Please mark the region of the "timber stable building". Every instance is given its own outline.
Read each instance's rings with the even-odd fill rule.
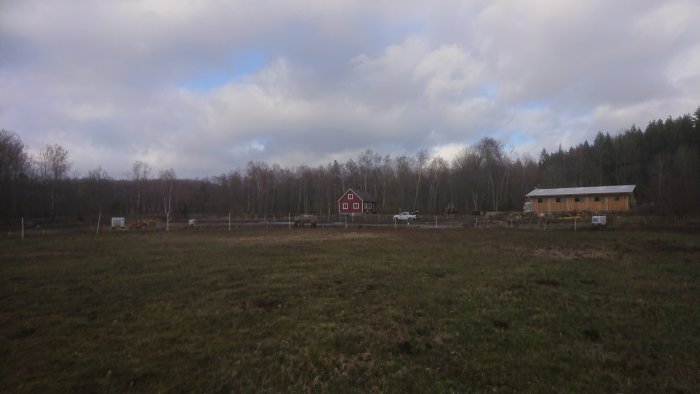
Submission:
[[[616,186],[584,187],[548,189],[535,189],[526,195],[526,207],[528,202],[532,211],[536,213],[579,212],[585,211],[597,213],[619,211],[629,211],[635,204],[635,198],[634,193],[635,185],[620,185]]]
[[[364,213],[376,213],[376,200],[367,193],[362,191],[356,191],[352,189],[348,189],[337,201],[339,214],[344,215],[360,215]]]

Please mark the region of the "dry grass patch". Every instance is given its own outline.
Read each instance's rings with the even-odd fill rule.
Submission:
[[[548,248],[544,249],[535,249],[532,253],[533,255],[538,257],[547,256],[562,260],[591,259],[610,259],[614,256],[609,250],[599,249],[574,249],[552,248]]]
[[[517,255],[538,258],[547,258],[556,260],[569,261],[584,259],[599,260],[608,260],[615,258],[615,253],[609,248],[583,248],[579,246],[572,247],[558,246],[546,246],[542,247],[534,246],[529,247],[517,245],[501,246],[501,249],[510,253]]]
[[[343,231],[333,230],[301,229],[296,230],[271,232],[264,234],[244,234],[239,236],[225,237],[217,237],[214,241],[237,245],[276,245],[296,243],[314,242],[362,240],[392,239],[396,239],[396,235],[386,232]]]

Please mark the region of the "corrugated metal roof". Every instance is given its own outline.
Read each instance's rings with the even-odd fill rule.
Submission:
[[[526,195],[526,197],[562,196],[567,195],[580,195],[603,194],[632,193],[637,185],[616,185],[614,186],[582,187],[568,188],[542,189],[535,189]]]

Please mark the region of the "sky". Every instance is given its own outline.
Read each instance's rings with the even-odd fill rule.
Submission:
[[[135,160],[147,162],[155,172],[172,167],[179,178],[214,176],[243,167],[251,160],[289,167],[344,162],[368,149],[383,155],[412,155],[422,149],[450,160],[461,149],[489,136],[498,140],[516,156],[575,145],[593,138],[598,131],[619,133],[635,124],[643,129],[649,121],[693,113],[700,105],[700,3],[695,0],[551,0],[432,1],[390,0],[354,1],[310,0],[279,1],[259,0],[1,0],[0,5],[0,127],[17,133],[33,155],[46,144],[60,144],[69,150],[74,176],[82,176],[99,165],[115,178],[125,177]]]

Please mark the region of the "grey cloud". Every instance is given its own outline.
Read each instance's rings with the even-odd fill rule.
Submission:
[[[193,1],[26,1],[3,2],[0,14],[0,126],[14,130],[35,150],[48,141],[67,145],[81,173],[102,164],[114,177],[127,172],[133,160],[146,160],[155,168],[174,167],[180,176],[215,175],[255,161],[278,162],[282,165],[312,164],[371,148],[383,154],[468,145],[489,134],[530,153],[578,143],[600,130],[616,132],[635,123],[691,112],[700,104],[700,47],[699,6],[691,1],[533,1],[443,1],[428,5],[406,1],[350,2],[297,1],[293,2]],[[250,52],[265,54],[261,67],[240,75],[241,63]],[[182,82],[217,74],[221,84],[200,89]]]

